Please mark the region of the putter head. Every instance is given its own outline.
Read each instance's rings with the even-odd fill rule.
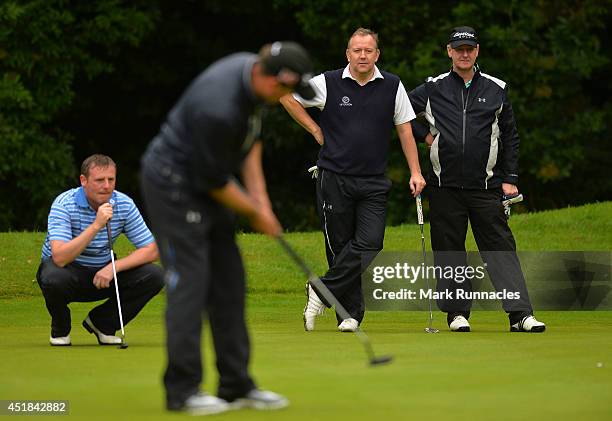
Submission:
[[[438,333],[439,331],[440,330],[435,328],[429,327],[428,327],[423,330],[427,333]]]
[[[502,203],[504,206],[508,206],[523,201],[523,195],[521,194],[516,194],[518,195],[509,196],[503,195],[502,199]]]
[[[523,196],[522,194],[518,194],[513,196],[509,196],[503,195],[502,200],[502,204],[504,208],[504,212],[507,218],[510,218],[511,210],[511,205],[522,201],[523,200]]]
[[[128,346],[127,342],[126,342],[122,340],[122,343],[117,347],[120,349],[127,349],[128,347]]]
[[[372,357],[369,362],[370,362],[370,366],[382,365],[385,364],[389,363],[393,360],[393,356],[389,355],[386,356]]]

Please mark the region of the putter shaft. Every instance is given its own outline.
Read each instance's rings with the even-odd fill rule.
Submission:
[[[124,325],[122,316],[122,312],[119,293],[118,284],[114,254],[112,246],[112,236],[110,224],[110,220],[106,225],[107,231],[112,266],[116,297],[121,330],[122,334],[122,345],[125,341],[125,336]]]
[[[313,288],[317,290],[330,305],[334,306],[337,313],[343,319],[351,318],[351,316],[327,287],[311,270],[304,261],[286,241],[282,236],[278,236],[278,241],[287,253],[300,268],[304,272]],[[369,337],[358,327],[355,333],[362,344],[368,356],[370,365],[379,365],[392,361],[392,356],[386,356],[376,357],[372,346]]]
[[[416,197],[417,211],[417,215],[418,223],[420,228],[422,248],[423,260],[423,264],[426,265],[426,253],[424,231],[424,220],[422,206],[422,199],[420,194]],[[428,300],[429,320],[429,326],[423,330],[428,333],[436,333],[440,330],[433,328],[433,315],[431,299],[430,297]],[[428,292],[430,288],[429,283],[429,279],[425,274],[426,285]]]

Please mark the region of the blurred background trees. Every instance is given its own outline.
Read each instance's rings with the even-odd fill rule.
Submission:
[[[372,0],[335,1],[279,0],[243,1],[95,0],[3,0],[0,4],[0,230],[44,229],[51,200],[60,192],[77,185],[80,162],[94,152],[110,154],[119,165],[118,189],[140,199],[138,184],[139,157],[186,85],[211,62],[233,51],[256,51],[266,42],[291,38],[304,44],[312,54],[317,72],[344,67],[347,38],[359,25],[379,31],[381,54],[379,67],[398,74],[409,91],[428,77],[448,71],[450,64],[444,48],[452,26],[469,24],[478,30],[481,44],[480,69],[508,82],[521,138],[520,188],[526,197],[525,209],[538,210],[612,199],[612,178],[609,174],[612,114],[612,83],[607,73],[611,63],[609,23],[612,12],[612,0],[588,1],[509,1],[502,3],[490,0],[421,2]],[[269,109],[265,123],[265,167],[272,199],[280,220],[291,230],[316,229],[318,224],[314,202],[314,187],[305,170],[316,161],[318,148],[314,140],[292,121],[282,108]],[[409,173],[395,137],[388,174],[394,184],[390,198],[389,223],[396,224],[414,220],[414,206],[407,187]],[[426,169],[427,153],[421,145],[421,163]]]

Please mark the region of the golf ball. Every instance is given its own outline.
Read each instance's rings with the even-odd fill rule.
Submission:
[[[596,367],[599,368],[603,367],[603,363],[601,362],[597,362]]]

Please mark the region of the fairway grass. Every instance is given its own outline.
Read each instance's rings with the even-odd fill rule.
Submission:
[[[504,312],[488,311],[474,312],[471,319],[473,332],[464,334],[447,332],[442,313],[436,313],[434,325],[442,330],[438,335],[422,332],[427,323],[427,312],[369,312],[362,327],[371,338],[377,354],[392,354],[396,358],[392,364],[373,368],[366,365],[366,356],[355,335],[336,332],[333,313],[329,311],[319,318],[316,332],[303,332],[301,317],[303,297],[284,294],[253,294],[248,301],[248,318],[253,346],[252,372],[260,386],[285,394],[291,401],[290,408],[272,412],[245,410],[217,415],[212,420],[312,420],[346,419],[355,420],[401,419],[506,420],[610,419],[612,392],[611,358],[612,338],[612,312],[541,312],[537,315],[548,324],[548,330],[542,334],[510,333]],[[0,399],[61,399],[70,401],[70,419],[178,419],[177,415],[164,411],[161,378],[165,357],[162,317],[164,304],[163,297],[156,297],[126,329],[128,350],[98,346],[93,336],[79,326],[92,304],[72,304],[73,326],[71,348],[53,348],[48,345],[49,319],[41,297],[0,299]],[[206,390],[215,392],[216,378],[210,344],[206,336],[204,343],[208,376],[203,384]]]
[[[612,250],[612,201],[571,208],[513,216],[510,221],[519,251],[535,251]],[[275,293],[294,294],[302,292],[305,278],[278,244],[269,238],[259,234],[237,234],[238,240],[244,260],[249,280],[249,291],[253,293]],[[0,298],[22,296],[40,296],[40,290],[34,279],[40,260],[40,250],[46,234],[42,232],[10,232],[0,234]],[[306,261],[316,273],[323,273],[327,266],[326,262],[323,236],[320,232],[286,233],[286,239]],[[407,224],[394,227],[386,227],[384,251],[421,251],[420,231],[417,224]],[[132,248],[125,236],[120,236],[113,249],[121,257],[129,253]],[[477,250],[472,234],[469,230],[466,244],[467,250]],[[427,223],[425,227],[427,249],[430,250],[429,227]]]
[[[246,410],[221,414],[208,419],[233,420],[604,420],[612,420],[612,311],[537,312],[537,317],[548,325],[544,334],[510,333],[506,314],[501,311],[474,311],[470,319],[472,333],[449,333],[442,313],[436,311],[434,326],[441,330],[437,335],[422,332],[428,321],[427,312],[367,312],[363,327],[372,340],[377,355],[393,354],[395,361],[387,366],[368,367],[366,355],[355,335],[337,332],[332,310],[318,318],[316,332],[303,332],[302,322],[304,276],[274,241],[258,234],[238,234],[248,276],[248,319],[253,347],[251,371],[260,386],[286,395],[292,403],[288,409],[270,412]],[[72,303],[72,347],[54,348],[49,346],[50,320],[35,275],[40,259],[40,249],[45,233],[0,233],[0,400],[69,400],[71,419],[93,420],[172,419],[186,418],[165,411],[161,378],[165,363],[163,315],[165,298],[163,293],[151,301],[125,331],[129,348],[103,347],[79,325],[94,304]],[[554,211],[517,215],[510,220],[519,250],[551,251],[566,250],[612,250],[612,201]],[[318,274],[326,269],[323,238],[320,232],[286,234],[286,239]],[[386,228],[385,251],[420,251],[420,232],[416,223]],[[206,375],[204,389],[215,394],[217,378],[208,328],[203,341]],[[113,247],[121,258],[132,250],[123,236]],[[474,238],[468,234],[467,249],[476,250]]]

